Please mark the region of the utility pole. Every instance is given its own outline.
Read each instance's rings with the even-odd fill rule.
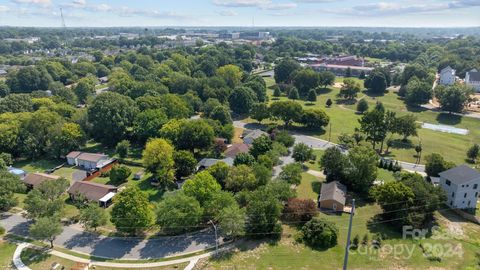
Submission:
[[[218,254],[218,242],[217,227],[215,224],[211,219],[209,222],[210,223],[211,223],[214,229],[215,235],[215,247],[216,249],[215,254]]]
[[[352,223],[353,217],[355,210],[355,199],[352,199],[352,207],[350,215],[349,228],[347,236],[347,242],[345,250],[345,254],[344,261],[343,270],[347,270],[349,251],[350,246],[350,242]]]

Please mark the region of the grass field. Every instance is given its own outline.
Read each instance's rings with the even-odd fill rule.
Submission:
[[[467,149],[472,145],[480,142],[480,119],[438,113],[426,110],[418,107],[414,108],[408,107],[392,90],[390,92],[382,96],[375,96],[365,92],[359,93],[357,99],[364,98],[372,108],[377,101],[381,101],[387,110],[392,110],[399,116],[412,113],[417,117],[417,121],[438,124],[451,125],[460,128],[469,129],[469,134],[465,136],[440,132],[426,129],[418,129],[418,137],[411,137],[407,143],[401,142],[399,137],[395,135],[391,138],[395,140],[395,145],[392,149],[390,157],[400,160],[410,162],[414,162],[416,158],[414,148],[417,145],[421,142],[423,149],[422,157],[435,152],[443,154],[448,152],[447,160],[460,164],[465,163],[466,153]],[[342,104],[341,100],[337,96],[339,92],[338,88],[330,87],[322,91],[322,92],[317,98],[317,102],[312,104],[302,101],[297,101],[305,108],[319,108],[325,110],[330,118],[331,128],[332,132],[331,137],[334,142],[338,142],[338,136],[343,133],[353,134],[354,129],[359,127],[358,119],[362,117],[354,112],[356,105]],[[310,135],[324,139],[328,139],[329,135],[328,132],[321,131],[307,133]],[[273,90],[269,89],[268,94],[271,102],[278,100],[288,100],[284,96],[277,98],[273,98]],[[328,98],[335,102],[329,109],[325,104]],[[268,86],[273,85],[274,81],[271,77],[266,79]],[[341,82],[343,78],[336,78],[337,82]]]
[[[0,239],[0,269],[14,269],[14,267],[12,261],[13,254],[16,248],[16,245],[6,242]]]

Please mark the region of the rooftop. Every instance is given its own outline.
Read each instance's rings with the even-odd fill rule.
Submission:
[[[461,165],[456,167],[440,173],[438,174],[442,177],[449,180],[457,185],[467,183],[473,180],[478,179],[480,180],[480,172],[466,165]]]
[[[98,201],[108,194],[118,189],[115,186],[96,183],[84,181],[78,181],[73,184],[68,190],[69,195],[70,194],[83,194],[88,200],[93,201]]]
[[[347,191],[346,186],[337,181],[332,181],[334,182],[327,183],[323,183],[321,187],[320,200],[321,201],[330,200],[334,200],[344,205],[345,205],[346,197],[345,198],[346,194]]]
[[[51,175],[43,173],[30,173],[26,175],[27,176],[23,179],[24,183],[25,183],[34,187],[38,186],[39,185],[43,182],[47,180],[55,180],[60,178],[59,176]]]

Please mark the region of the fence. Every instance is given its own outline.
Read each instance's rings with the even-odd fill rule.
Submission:
[[[91,174],[81,181],[89,181],[99,176],[104,172],[107,172],[111,170],[114,165],[118,163],[118,160],[113,160],[112,162],[98,170],[99,171],[96,171]]]

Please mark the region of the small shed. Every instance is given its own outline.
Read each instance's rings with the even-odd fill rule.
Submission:
[[[337,181],[332,181],[334,182],[326,183],[322,184],[321,189],[319,201],[319,205],[321,209],[327,209],[332,210],[338,212],[343,212],[345,206],[347,189],[346,186]]]

